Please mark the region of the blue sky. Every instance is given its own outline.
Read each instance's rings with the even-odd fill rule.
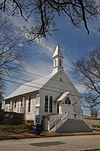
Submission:
[[[56,33],[55,31],[55,34],[49,37],[47,38],[49,39],[41,39],[40,42],[36,41],[35,43],[33,42],[29,45],[25,45],[24,48],[24,53],[25,57],[23,58],[21,62],[24,66],[24,68],[26,71],[38,74],[44,75],[48,74],[53,71],[52,70],[53,65],[52,64],[52,56],[57,44],[58,42],[60,46],[64,56],[64,69],[69,76],[70,76],[69,72],[71,69],[72,63],[78,59],[79,59],[82,57],[87,57],[90,50],[97,48],[100,46],[100,34],[96,34],[95,30],[94,29],[94,24],[90,26],[91,28],[90,35],[88,35],[86,30],[82,24],[82,27],[79,29],[77,28],[72,25],[69,21],[69,20],[62,16],[56,18],[56,28],[58,29]],[[11,83],[7,83],[6,87],[6,91],[5,96],[9,95],[12,92],[16,89],[19,85]],[[15,31],[16,27],[21,27],[23,22],[22,23],[21,18],[17,19],[10,17],[10,20],[12,23]],[[16,73],[17,76],[24,77],[25,79],[32,80],[36,78],[37,77],[28,74],[20,73]],[[84,86],[83,88],[76,84],[76,86],[81,93],[84,92]],[[30,26],[30,22],[26,25],[29,26]]]

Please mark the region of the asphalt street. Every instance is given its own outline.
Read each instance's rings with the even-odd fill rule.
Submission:
[[[100,135],[92,135],[88,136],[72,136],[56,137],[40,138],[25,139],[15,140],[4,140],[0,141],[0,151],[79,151],[85,149],[96,148],[100,148]]]

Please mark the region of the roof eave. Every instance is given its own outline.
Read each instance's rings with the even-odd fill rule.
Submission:
[[[34,93],[39,92],[39,90],[35,90],[37,91],[34,91],[26,93],[12,97],[6,98],[5,97],[4,101],[8,101],[8,100],[17,98],[18,97],[23,97],[28,94],[31,93],[36,92]]]

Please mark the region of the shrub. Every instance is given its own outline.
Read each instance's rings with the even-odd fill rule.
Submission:
[[[4,111],[2,109],[0,112],[0,122],[1,124],[4,118]]]

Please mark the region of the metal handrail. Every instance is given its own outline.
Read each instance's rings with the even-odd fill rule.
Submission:
[[[62,115],[59,116],[49,124],[50,129],[56,125],[57,123],[57,121],[58,123],[60,119],[61,120]]]
[[[66,120],[66,116],[67,118],[69,113],[68,111],[61,119],[55,126],[55,130],[61,126]]]

